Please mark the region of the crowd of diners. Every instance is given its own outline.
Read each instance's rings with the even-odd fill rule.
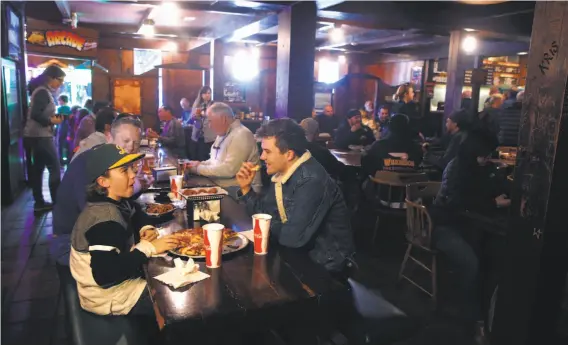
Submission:
[[[208,177],[245,205],[250,215],[261,212],[272,215],[271,236],[279,245],[305,250],[312,260],[339,278],[346,276],[356,257],[350,210],[346,204],[341,183],[350,177],[349,169],[337,160],[322,141],[322,133],[337,148],[346,150],[353,146],[367,147],[362,159],[363,176],[373,175],[378,171],[417,172],[423,160],[429,161],[442,172],[441,189],[429,208],[434,221],[433,246],[448,257],[464,297],[464,314],[474,327],[481,318],[480,303],[476,292],[479,276],[478,258],[462,234],[464,226],[460,214],[466,210],[485,211],[509,206],[510,200],[497,189],[490,188],[491,164],[487,159],[498,145],[500,138],[508,138],[513,109],[518,109],[522,93],[510,96],[504,104],[498,92],[492,94],[484,111],[479,114],[464,109],[453,113],[446,121],[447,134],[436,143],[445,148],[442,155],[435,156],[428,149],[429,142],[421,135],[412,84],[402,85],[397,92],[398,103],[391,109],[382,107],[375,111],[371,101],[338,117],[330,104],[325,107],[322,114],[309,116],[299,123],[289,118],[271,120],[254,134],[236,118],[231,107],[223,102],[213,102],[210,87],[203,87],[193,105],[185,98],[179,103],[184,111],[181,120],[174,116],[172,108],[166,105],[159,108],[158,115],[163,129],[144,129],[139,117],[128,114],[119,114],[107,104],[96,102],[94,108],[70,108],[56,93],[66,76],[57,66],[51,66],[29,84],[31,102],[24,133],[32,166],[31,178],[37,212],[53,208],[53,232],[52,252],[60,266],[68,266],[77,282],[82,308],[100,315],[138,314],[153,315],[150,297],[146,291],[142,267],[152,255],[162,253],[176,246],[176,239],[166,236],[158,239],[156,229],[150,226],[136,199],[154,181],[140,171],[140,145],[143,135],[156,141],[178,158],[185,157],[184,126],[191,126],[193,147],[186,168],[188,173]],[[57,143],[61,144],[65,137],[72,159],[60,182]],[[42,173],[46,166],[50,171],[49,182],[53,205],[44,202],[41,192]],[[54,125],[59,125],[59,133],[54,132]]]

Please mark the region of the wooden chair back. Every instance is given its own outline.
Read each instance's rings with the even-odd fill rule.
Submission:
[[[431,238],[433,227],[433,222],[426,206],[434,199],[437,194],[440,187],[440,182],[418,182],[407,185],[406,192],[407,231],[406,236],[407,240],[414,245],[426,250],[431,251]]]

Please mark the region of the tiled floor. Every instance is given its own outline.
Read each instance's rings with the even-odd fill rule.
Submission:
[[[52,232],[52,224],[51,213],[35,216],[33,212],[33,199],[30,190],[25,190],[15,203],[1,212],[1,224],[2,292],[2,344],[9,345],[15,344],[19,345],[28,344],[46,345],[51,344],[63,345],[67,344],[63,326],[64,308],[59,298],[59,283],[54,264],[49,255],[49,243]],[[46,189],[44,193],[46,197],[49,193]]]
[[[33,200],[30,190],[25,190],[13,205],[2,210],[1,214],[2,306],[2,333],[1,345],[68,345],[64,330],[64,310],[62,302],[59,298],[59,283],[53,260],[50,258],[48,246],[52,232],[52,222],[51,213],[33,216]],[[387,300],[397,306],[420,324],[420,328],[416,334],[409,334],[406,339],[400,341],[395,345],[469,345],[472,341],[466,337],[456,317],[456,309],[452,301],[452,283],[447,274],[440,274],[439,309],[443,312],[433,312],[430,300],[427,296],[408,284],[396,284],[397,273],[404,253],[404,242],[402,231],[395,229],[381,229],[377,240],[378,245],[366,250],[359,250],[363,253],[358,258],[360,266],[360,282],[369,287],[378,289]],[[367,236],[372,229],[374,221],[363,212],[363,216],[359,218],[355,227],[358,234],[363,233],[365,239],[358,243],[369,242]],[[49,193],[45,190],[46,198]]]

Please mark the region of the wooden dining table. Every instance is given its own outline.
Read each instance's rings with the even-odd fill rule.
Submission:
[[[330,152],[341,162],[347,166],[354,167],[361,167],[361,158],[363,154],[361,151],[347,150],[334,149],[330,149]]]
[[[148,285],[164,344],[177,344],[204,341],[208,343],[224,342],[238,334],[259,332],[289,324],[292,320],[297,323],[315,326],[325,324],[329,315],[336,315],[343,301],[348,302],[350,294],[349,285],[335,279],[320,266],[312,262],[305,251],[283,247],[271,242],[267,256],[255,255],[251,244],[239,252],[223,256],[221,267],[216,269],[206,268],[204,262],[197,260],[200,270],[210,275],[207,279],[178,289],[174,289],[155,279],[159,275],[174,269],[173,256],[151,258],[145,268]],[[244,206],[230,196],[225,196],[220,202],[220,223],[238,232],[252,229],[252,219],[247,213]],[[177,209],[168,219],[156,219],[155,224],[167,233],[199,225],[195,223],[189,224],[186,210]],[[204,177],[192,176],[188,181],[193,186],[212,185],[212,181]],[[155,193],[145,193],[138,200],[143,203],[154,201]]]

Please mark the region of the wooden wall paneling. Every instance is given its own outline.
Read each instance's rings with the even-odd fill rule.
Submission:
[[[164,105],[168,105],[174,108],[174,115],[180,118],[182,110],[179,103],[182,98],[187,98],[191,104],[195,100],[202,85],[202,71],[196,70],[188,70],[162,69],[162,76],[163,98]]]
[[[123,74],[127,74],[134,75],[134,60],[133,51],[131,50],[122,50],[120,51],[121,73]]]
[[[157,78],[148,77],[143,79],[141,91],[141,95],[142,99],[141,108],[142,113],[141,114],[143,123],[145,128],[159,128],[158,121],[157,112],[158,104],[158,82]]]
[[[92,83],[92,99],[95,101],[106,101],[111,102],[111,86],[110,79],[109,75],[103,72],[99,72],[95,70],[92,75],[93,76]]]

